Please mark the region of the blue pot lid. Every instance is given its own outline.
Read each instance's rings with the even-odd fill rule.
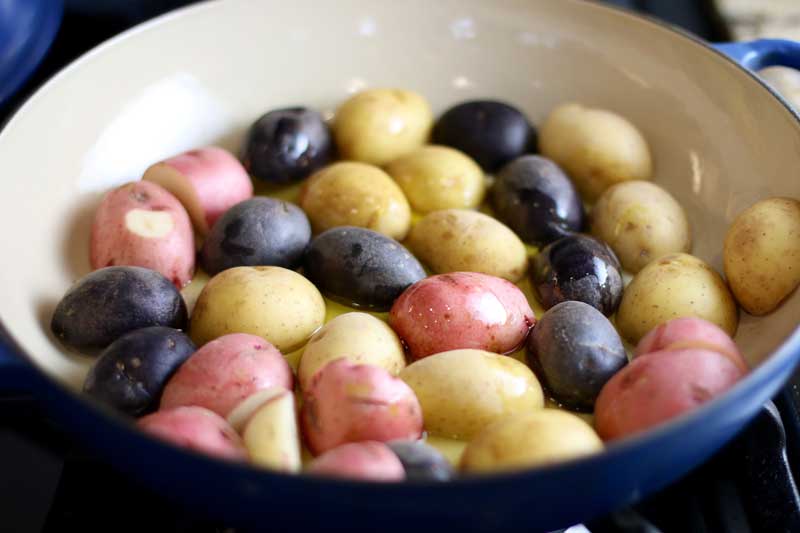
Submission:
[[[0,0],[0,107],[17,91],[36,69],[54,40],[61,22],[63,10],[62,0]]]

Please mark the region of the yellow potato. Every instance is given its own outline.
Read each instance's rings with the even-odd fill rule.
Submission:
[[[602,441],[589,424],[576,415],[557,409],[543,409],[535,411],[508,415],[486,427],[468,444],[461,458],[461,470],[468,472],[483,472],[513,470],[529,467],[543,465],[576,458],[598,452],[603,449]]]
[[[365,162],[381,166],[422,146],[428,138],[433,122],[433,117],[427,101],[417,93],[398,89],[370,89],[358,93],[347,100],[337,109],[333,125],[334,137],[340,154],[343,159]]]
[[[731,293],[719,274],[701,259],[682,253],[664,256],[650,263],[637,274],[626,288],[616,315],[616,325],[621,335],[634,345],[652,329],[672,319],[682,317],[698,317],[716,324],[733,338],[738,324],[738,309]]]
[[[539,130],[539,145],[541,153],[565,169],[586,201],[593,201],[609,187],[622,181],[651,179],[653,165],[648,145],[639,130],[622,116],[610,111],[585,107],[576,103],[562,104],[551,112]]]
[[[328,363],[339,358],[345,358],[355,364],[368,364],[381,367],[388,371],[391,375],[396,376],[406,365],[403,347],[399,339],[392,329],[383,321],[366,313],[352,312],[338,316],[323,326],[307,343],[300,360],[298,371],[298,377],[301,389],[306,390],[314,374]]]
[[[413,227],[406,243],[415,255],[437,273],[443,273],[464,271],[482,273],[499,277],[515,282],[523,277],[528,267],[528,259],[525,245],[513,231],[497,220],[485,214],[470,210],[448,209],[433,212],[427,215]]]
[[[301,468],[301,460],[300,445],[295,408],[294,396],[292,392],[284,390],[281,394],[265,402],[250,418],[246,424],[243,433],[243,440],[252,462],[263,467],[286,472],[299,472]]]
[[[314,232],[318,233],[337,226],[356,226],[370,229],[401,241],[407,234],[411,221],[411,209],[402,191],[389,175],[379,168],[368,164],[355,162],[339,162],[328,166],[313,174],[305,184],[300,195],[300,205],[308,216]]]
[[[608,189],[600,196],[591,213],[593,234],[610,245],[625,269],[633,273],[637,272],[654,259],[670,253],[687,252],[691,249],[691,235],[689,223],[683,210],[676,200],[665,190],[655,184],[645,181],[635,180],[617,184]]]
[[[450,147],[430,145],[422,147],[392,162],[385,168],[402,189],[414,210],[421,213],[450,208],[474,208],[479,206],[483,199],[485,188],[483,171],[471,158],[459,151]]]
[[[744,309],[753,315],[762,315],[773,311],[800,283],[800,201],[788,198],[771,198],[757,203],[739,215],[729,229],[724,242],[724,271],[733,294]]]
[[[437,436],[460,439],[470,439],[492,422],[508,414],[526,412],[543,407],[544,401],[542,389],[537,379],[526,365],[513,358],[479,350],[465,349],[443,352],[426,357],[413,363],[400,372],[400,376],[414,391],[422,407],[424,426],[429,433]]]
[[[323,323],[326,310],[323,298],[314,285],[299,273],[279,267],[267,266],[263,267],[238,267],[225,270],[213,277],[203,289],[198,299],[191,317],[190,336],[197,347],[228,333],[249,333],[263,337],[283,353],[289,352],[305,343]]]

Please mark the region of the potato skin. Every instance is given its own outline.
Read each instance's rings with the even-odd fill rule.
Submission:
[[[528,412],[543,407],[544,399],[541,386],[528,367],[516,359],[484,351],[467,349],[448,351],[429,356],[411,364],[400,373],[400,377],[413,389],[422,407],[425,429],[432,434],[450,438],[471,439],[489,424],[507,414]]]
[[[513,282],[520,280],[526,273],[528,266],[527,252],[524,243],[509,228],[490,216],[475,211],[459,209],[448,209],[429,213],[412,228],[406,243],[416,256],[438,274],[462,271],[477,272],[503,278]]]
[[[162,409],[168,409],[172,407],[194,405],[208,408],[225,418],[237,404],[255,392],[275,385],[292,391],[293,377],[290,367],[280,352],[263,338],[253,335],[237,333],[222,336],[205,344],[186,361],[169,381],[164,389],[160,404]]]
[[[668,255],[650,263],[635,276],[624,292],[616,317],[616,325],[621,335],[633,344],[638,343],[641,338],[656,326],[675,318],[693,316],[704,319],[717,325],[732,337],[735,333],[738,323],[738,309],[726,285],[718,273],[702,260],[687,254],[679,253]]]
[[[361,91],[348,99],[337,109],[333,125],[334,138],[342,159],[360,161],[381,166],[414,150],[424,144],[428,137],[433,123],[433,118],[428,102],[420,95],[411,91],[397,89],[379,88]]]
[[[242,436],[250,458],[253,463],[270,469],[288,472],[298,472],[301,467],[301,459],[300,442],[295,409],[295,398],[293,392],[288,390],[283,390],[280,394],[265,402],[250,417],[243,431]]]
[[[653,260],[670,253],[689,252],[691,248],[691,231],[689,223],[681,206],[666,190],[651,182],[637,180],[620,183],[609,188],[599,198],[592,211],[591,220],[592,234],[609,244],[626,270],[635,274]]]
[[[747,312],[754,315],[763,315],[775,310],[800,283],[800,201],[789,198],[771,198],[757,203],[740,214],[731,225],[726,235],[723,254],[725,275],[736,299]]]
[[[387,172],[400,186],[415,212],[423,213],[450,208],[477,208],[483,200],[485,189],[483,170],[469,157],[456,149],[444,146],[427,145],[391,162],[386,168]]]
[[[371,440],[383,442],[399,439],[417,439],[421,437],[423,424],[421,407],[412,389],[400,379],[394,377],[382,368],[370,365],[353,365],[345,359],[338,359],[328,364],[315,374],[303,396],[304,400],[301,412],[301,423],[308,447],[312,453],[319,454],[345,443]]]
[[[161,439],[176,445],[213,456],[226,459],[242,461],[247,459],[247,453],[240,437],[225,420],[215,413],[202,407],[194,406],[185,406],[167,410],[161,410],[146,416],[138,420],[137,425],[143,430]]]
[[[387,173],[379,168],[365,163],[342,161],[323,168],[312,175],[305,183],[300,193],[300,204],[310,220],[314,233],[319,233],[337,226],[356,226],[373,230],[398,240],[404,239],[409,229],[411,221],[411,212],[409,204],[402,191]]]
[[[658,326],[645,335],[636,346],[633,357],[637,357],[649,353],[664,350],[691,348],[699,348],[718,352],[729,357],[743,372],[749,372],[749,366],[731,337],[716,325],[703,319],[692,317],[684,317],[671,320]]]
[[[405,477],[403,465],[394,453],[383,442],[368,441],[366,442],[348,443],[326,452],[313,460],[309,465],[306,471],[311,474],[323,476],[365,480],[383,482],[402,481]]]
[[[435,448],[420,440],[397,440],[386,443],[397,456],[404,468],[407,479],[411,481],[448,481],[455,476],[454,469],[448,460]]]
[[[415,360],[440,352],[461,348],[479,349],[499,353],[510,353],[523,344],[536,319],[525,296],[517,286],[503,279],[472,272],[455,272],[429,277],[409,287],[395,302],[389,314],[389,323],[406,345],[410,356]]]
[[[158,271],[173,282],[180,289],[191,281],[195,267],[195,251],[192,227],[188,214],[178,200],[164,188],[146,181],[139,181],[118,187],[105,195],[98,208],[92,225],[90,244],[90,262],[93,269],[111,266],[138,266]],[[129,226],[130,217],[138,213],[162,218],[168,226],[147,236],[132,231]]]
[[[603,443],[591,426],[579,417],[563,410],[545,408],[535,411],[505,416],[488,426],[470,441],[463,453],[460,466],[462,471],[471,473],[516,470],[528,467],[545,465],[576,458],[602,451]]]
[[[166,278],[156,271],[140,267],[125,266],[99,269],[82,278],[71,287],[56,306],[51,322],[51,330],[65,345],[80,349],[104,348],[126,333],[150,326],[162,326],[184,330],[187,320],[187,311],[185,302],[175,286]]]
[[[140,416],[156,409],[163,390],[168,381],[181,364],[195,352],[195,346],[185,334],[172,328],[155,326],[132,331],[122,336],[106,348],[91,368],[84,382],[83,392],[124,413],[134,416]]]
[[[353,312],[337,316],[322,327],[307,342],[300,360],[298,370],[298,380],[302,390],[308,389],[315,374],[333,360],[344,358],[353,363],[374,365],[382,368],[395,377],[406,365],[403,347],[395,332],[383,321],[367,313]]]
[[[608,110],[588,108],[576,103],[569,103],[558,106],[549,114],[539,131],[539,144],[542,155],[551,159],[567,171],[584,199],[591,202],[595,200],[609,187],[619,182],[630,180],[648,180],[652,174],[652,160],[647,143],[636,127],[623,117]]]
[[[191,317],[190,336],[197,345],[202,345],[211,340],[230,333],[248,333],[262,337],[283,353],[287,353],[301,346],[323,324],[325,315],[325,303],[319,291],[305,278],[296,272],[279,267],[237,267],[226,270],[214,276],[202,290]]]
[[[606,383],[598,398],[595,408],[595,426],[600,436],[605,440],[617,439],[655,426],[694,409],[730,388],[744,375],[743,371],[733,363],[730,358],[718,352],[695,348],[655,351],[638,357]]]

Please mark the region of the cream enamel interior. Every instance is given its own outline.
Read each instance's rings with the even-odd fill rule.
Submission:
[[[235,151],[247,125],[270,107],[306,104],[329,114],[349,93],[365,87],[401,87],[419,91],[429,99],[436,114],[452,103],[481,96],[507,100],[521,107],[536,124],[556,105],[571,100],[620,112],[640,128],[653,150],[657,182],[667,188],[687,211],[693,229],[693,253],[721,270],[723,233],[736,214],[759,199],[779,195],[800,198],[800,128],[794,116],[755,80],[701,45],[650,22],[577,0],[440,1],[342,0],[336,2],[231,0],[208,3],[178,12],[134,30],[89,54],[51,81],[21,109],[0,135],[0,214],[4,261],[0,269],[0,317],[10,332],[41,368],[71,386],[78,387],[91,359],[64,351],[48,331],[52,309],[71,283],[89,271],[88,250],[90,221],[101,192],[113,185],[138,178],[149,164],[185,149],[213,142]],[[762,361],[796,328],[800,314],[800,294],[796,291],[777,311],[761,319],[743,314],[736,339],[752,364]]]

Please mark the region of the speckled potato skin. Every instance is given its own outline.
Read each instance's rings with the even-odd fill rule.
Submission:
[[[224,271],[212,278],[202,290],[191,316],[190,337],[198,346],[229,333],[247,333],[263,337],[283,353],[288,353],[301,346],[323,324],[326,310],[323,297],[311,282],[296,272],[279,267],[236,267]]]
[[[566,170],[584,199],[590,202],[594,201],[609,187],[620,182],[630,180],[646,180],[651,178],[653,167],[651,155],[645,139],[636,127],[623,117],[608,110],[588,108],[576,103],[568,103],[556,107],[548,116],[539,129],[539,145],[542,155],[551,159]]]
[[[414,210],[420,213],[426,213],[437,210],[453,208],[477,208],[483,200],[485,191],[484,174],[479,165],[465,154],[453,148],[429,144],[391,162],[385,169],[398,184],[405,194]]]
[[[300,205],[308,216],[315,234],[339,226],[356,226],[373,230],[398,240],[404,239],[409,229],[411,221],[411,212],[409,204],[402,191],[389,175],[379,168],[365,163],[342,161],[328,166],[313,174],[305,183],[300,194]]]
[[[479,349],[501,354],[512,352],[524,343],[530,329],[535,324],[535,316],[525,296],[517,286],[503,279],[472,272],[455,272],[429,277],[409,287],[395,302],[389,314],[389,324],[404,342],[412,359],[419,359],[435,353],[462,348]]]
[[[740,214],[729,228],[724,243],[724,271],[732,291],[737,300],[746,311],[754,315],[763,315],[775,310],[800,283],[800,201],[788,198],[771,198],[757,203]]]
[[[428,139],[433,122],[433,117],[427,101],[420,95],[412,91],[395,89],[368,89],[354,95],[347,100],[337,109],[333,125],[334,138],[342,159],[361,161],[381,166],[420,147]]]
[[[666,190],[651,182],[636,180],[617,184],[606,190],[600,197],[592,210],[591,223],[593,235],[609,244],[626,270],[632,273],[639,272],[647,263],[668,253],[689,252],[691,248],[691,232],[689,223],[681,206]]]
[[[243,461],[247,459],[247,452],[240,437],[223,418],[211,411],[202,407],[194,406],[185,406],[167,410],[160,410],[138,420],[137,425],[143,430],[161,439],[176,445],[213,456],[226,459]]]
[[[515,282],[524,276],[528,267],[528,257],[524,243],[506,226],[492,217],[475,211],[458,209],[448,209],[429,213],[412,228],[406,244],[419,259],[437,273],[443,273],[463,271],[477,272],[499,277]]]
[[[588,455],[602,451],[603,443],[591,426],[579,417],[568,412],[556,409],[541,409],[533,412],[513,414],[502,418],[487,427],[471,440],[463,453],[460,466],[463,472],[486,472],[516,470],[555,463]]]
[[[352,363],[374,365],[382,368],[395,377],[406,365],[403,346],[394,331],[383,321],[367,313],[351,312],[336,317],[327,323],[311,337],[305,347],[298,368],[298,378],[301,389],[306,390],[309,386],[314,375],[328,363],[339,358],[345,358]]]
[[[383,442],[367,441],[369,442],[348,443],[331,450],[319,456],[310,463],[306,471],[311,474],[323,476],[382,482],[402,481],[405,477],[403,465],[394,453]]]
[[[513,358],[479,350],[464,349],[439,353],[412,363],[401,372],[400,376],[414,391],[422,407],[425,429],[431,434],[448,438],[471,439],[491,423],[506,415],[529,412],[541,408],[544,401],[542,389],[535,376],[526,365]]]
[[[137,266],[152,269],[162,274],[180,289],[191,281],[195,268],[195,247],[191,221],[186,211],[179,201],[165,189],[154,183],[139,181],[116,188],[105,195],[98,208],[91,228],[90,251],[90,261],[93,269],[114,266]],[[126,226],[127,214],[134,210],[169,214],[173,226],[167,234],[161,236],[146,237],[133,232]]]
[[[637,274],[626,288],[616,316],[616,325],[621,335],[634,345],[651,330],[659,325],[675,318],[686,317],[698,317],[713,323],[720,327],[731,337],[735,334],[738,323],[738,309],[731,293],[719,274],[705,262],[688,254],[679,253],[665,256],[649,264]]]
[[[716,325],[705,320],[694,317],[685,317],[672,320],[660,325],[652,330],[640,340],[635,349],[633,357],[637,357],[652,352],[688,348],[699,348],[718,352],[729,357],[740,368],[745,372],[749,371],[749,366],[731,337]]]
[[[696,408],[732,387],[745,373],[725,355],[714,351],[694,348],[652,352],[638,357],[606,383],[595,404],[595,426],[600,436],[605,440],[615,439],[648,429]]]
[[[194,353],[169,380],[163,392],[160,405],[162,409],[186,405],[195,405],[205,407],[224,417],[245,398],[262,389],[276,385],[292,391],[293,375],[288,363],[280,352],[263,338],[248,334],[237,333],[225,335],[207,343]]]
[[[346,443],[372,440],[382,442],[400,439],[417,439],[421,437],[423,424],[421,407],[412,389],[399,378],[394,377],[382,368],[370,365],[355,365],[344,359],[338,359],[328,364],[315,374],[308,389],[304,393],[300,420],[309,450],[316,455]]]

